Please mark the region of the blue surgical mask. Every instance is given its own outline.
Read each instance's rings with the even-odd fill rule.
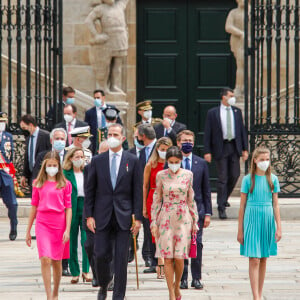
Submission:
[[[138,142],[137,138],[134,138],[134,145],[135,145],[137,149],[142,150],[144,147],[144,145],[142,145]]]
[[[55,140],[53,144],[53,148],[57,151],[61,151],[65,148],[66,144],[67,143],[63,140]]]
[[[74,104],[75,100],[74,98],[67,98],[66,100],[66,104]]]
[[[94,105],[97,107],[101,107],[102,105],[102,100],[100,99],[94,99]]]

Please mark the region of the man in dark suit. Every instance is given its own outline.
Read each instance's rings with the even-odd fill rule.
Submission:
[[[23,171],[23,175],[21,178],[21,186],[26,187],[28,183],[31,188],[32,182],[32,173],[35,162],[39,153],[51,149],[50,139],[49,132],[44,130],[40,129],[37,125],[35,118],[30,115],[25,115],[21,117],[20,126],[24,133],[26,137],[25,144],[25,153]]]
[[[220,219],[227,219],[226,208],[228,205],[229,207],[228,198],[232,192],[237,181],[240,175],[240,157],[242,156],[245,162],[248,158],[248,142],[247,133],[243,121],[241,110],[233,105],[235,104],[235,99],[233,90],[229,88],[225,88],[221,90],[221,105],[217,107],[210,109],[207,114],[204,137],[204,159],[210,163],[213,157],[215,159],[218,176],[217,187],[217,198],[218,210]]]
[[[112,124],[108,131],[108,142],[110,149],[109,151],[96,156],[92,160],[89,170],[85,199],[85,213],[89,230],[95,233],[94,240],[95,245],[94,248],[96,260],[96,266],[97,278],[101,287],[98,294],[98,300],[107,299],[107,287],[112,278],[111,262],[113,253],[112,248],[114,243],[114,262],[115,268],[113,300],[123,300],[125,295],[127,278],[127,270],[128,248],[130,231],[136,235],[140,229],[142,216],[142,186],[140,170],[138,160],[135,156],[127,152],[122,150],[122,143],[125,139],[123,126],[119,124]],[[131,226],[132,214],[135,214],[136,222]]]
[[[95,154],[97,150],[99,145],[98,140],[99,134],[101,134],[98,129],[105,128],[106,124],[105,116],[102,111],[106,108],[117,108],[113,105],[109,105],[105,103],[105,95],[104,91],[100,90],[95,90],[94,93],[94,107],[93,107],[86,111],[85,115],[85,119],[84,121],[90,126],[91,132],[93,136],[91,140],[92,144],[92,150],[93,154]],[[122,125],[122,122],[118,114],[117,120],[117,124],[118,123]]]
[[[197,204],[197,209],[199,217],[198,225],[200,230],[197,233],[197,257],[191,259],[192,282],[191,286],[197,289],[202,289],[203,287],[201,281],[202,253],[203,245],[202,241],[203,229],[209,226],[210,222],[210,218],[212,214],[211,193],[209,179],[209,173],[207,164],[205,160],[194,154],[192,152],[194,146],[195,136],[193,132],[189,130],[182,130],[177,136],[177,146],[181,149],[183,156],[182,167],[192,171],[193,175],[193,182],[194,198]],[[185,260],[183,273],[180,286],[183,290],[188,288],[188,260]]]
[[[67,105],[68,104],[74,104],[75,102],[75,91],[72,87],[68,86],[64,87],[63,86],[62,95],[62,100],[63,106]],[[54,106],[51,106],[46,116],[46,121],[48,129],[52,130],[54,125],[53,119],[54,117]],[[57,106],[59,102],[57,100]]]
[[[72,144],[72,140],[71,133],[74,128],[76,128],[88,126],[89,125],[85,122],[81,121],[76,118],[77,112],[77,107],[73,104],[68,104],[64,106],[64,121],[56,124],[53,128],[63,128],[66,130],[67,134],[66,147],[70,146]]]
[[[143,174],[145,167],[155,147],[156,143],[156,134],[154,128],[149,124],[140,124],[137,128],[137,144],[144,147],[140,150],[139,155],[140,168],[141,168]],[[149,219],[143,218],[143,224],[144,238],[142,250],[142,255],[145,262],[145,266],[148,266],[149,268],[144,270],[144,273],[156,273],[156,269],[157,261],[154,256],[152,238],[150,227]]]
[[[50,136],[50,142],[52,146],[51,152],[52,151],[56,151],[58,154],[60,158],[61,166],[63,163],[64,157],[66,153],[65,148],[66,146],[67,134],[64,128],[55,128],[51,131]],[[44,151],[39,153],[36,159],[32,173],[32,179],[36,178],[41,168],[42,163],[46,154],[50,151],[46,150]]]
[[[156,138],[158,139],[164,136],[165,136],[169,137],[172,141],[174,146],[175,144],[176,146],[176,140],[177,134],[181,131],[187,129],[186,125],[176,121],[177,116],[176,109],[174,106],[168,106],[164,108],[163,117],[163,121],[159,124],[154,127],[156,134]]]

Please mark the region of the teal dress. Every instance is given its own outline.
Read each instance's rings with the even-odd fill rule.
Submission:
[[[251,177],[249,173],[243,179],[241,188],[241,192],[247,194],[247,201],[245,210],[243,227],[244,231],[244,245],[240,245],[240,254],[247,257],[261,258],[277,255],[277,244],[275,238],[275,233],[276,229],[273,209],[272,192],[269,186],[266,176],[261,176],[255,175],[255,186],[253,192],[250,194],[251,182]],[[279,182],[277,176],[271,174],[271,178],[274,185],[273,193],[278,193],[280,190]]]

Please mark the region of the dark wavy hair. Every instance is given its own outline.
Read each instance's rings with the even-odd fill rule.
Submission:
[[[167,160],[172,157],[175,157],[181,160],[183,159],[183,156],[181,151],[177,146],[174,146],[170,147],[167,151],[166,156],[166,160]]]

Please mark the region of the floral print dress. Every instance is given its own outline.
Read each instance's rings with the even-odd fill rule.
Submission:
[[[181,169],[175,174],[168,169],[158,172],[156,179],[156,190],[153,197],[153,202],[151,211],[152,227],[156,225],[158,226],[159,237],[157,243],[156,257],[170,258],[187,259],[189,254],[191,239],[191,234],[193,226],[197,228],[198,217],[197,206],[194,200],[194,194],[192,186],[193,180],[193,174],[190,170]]]

